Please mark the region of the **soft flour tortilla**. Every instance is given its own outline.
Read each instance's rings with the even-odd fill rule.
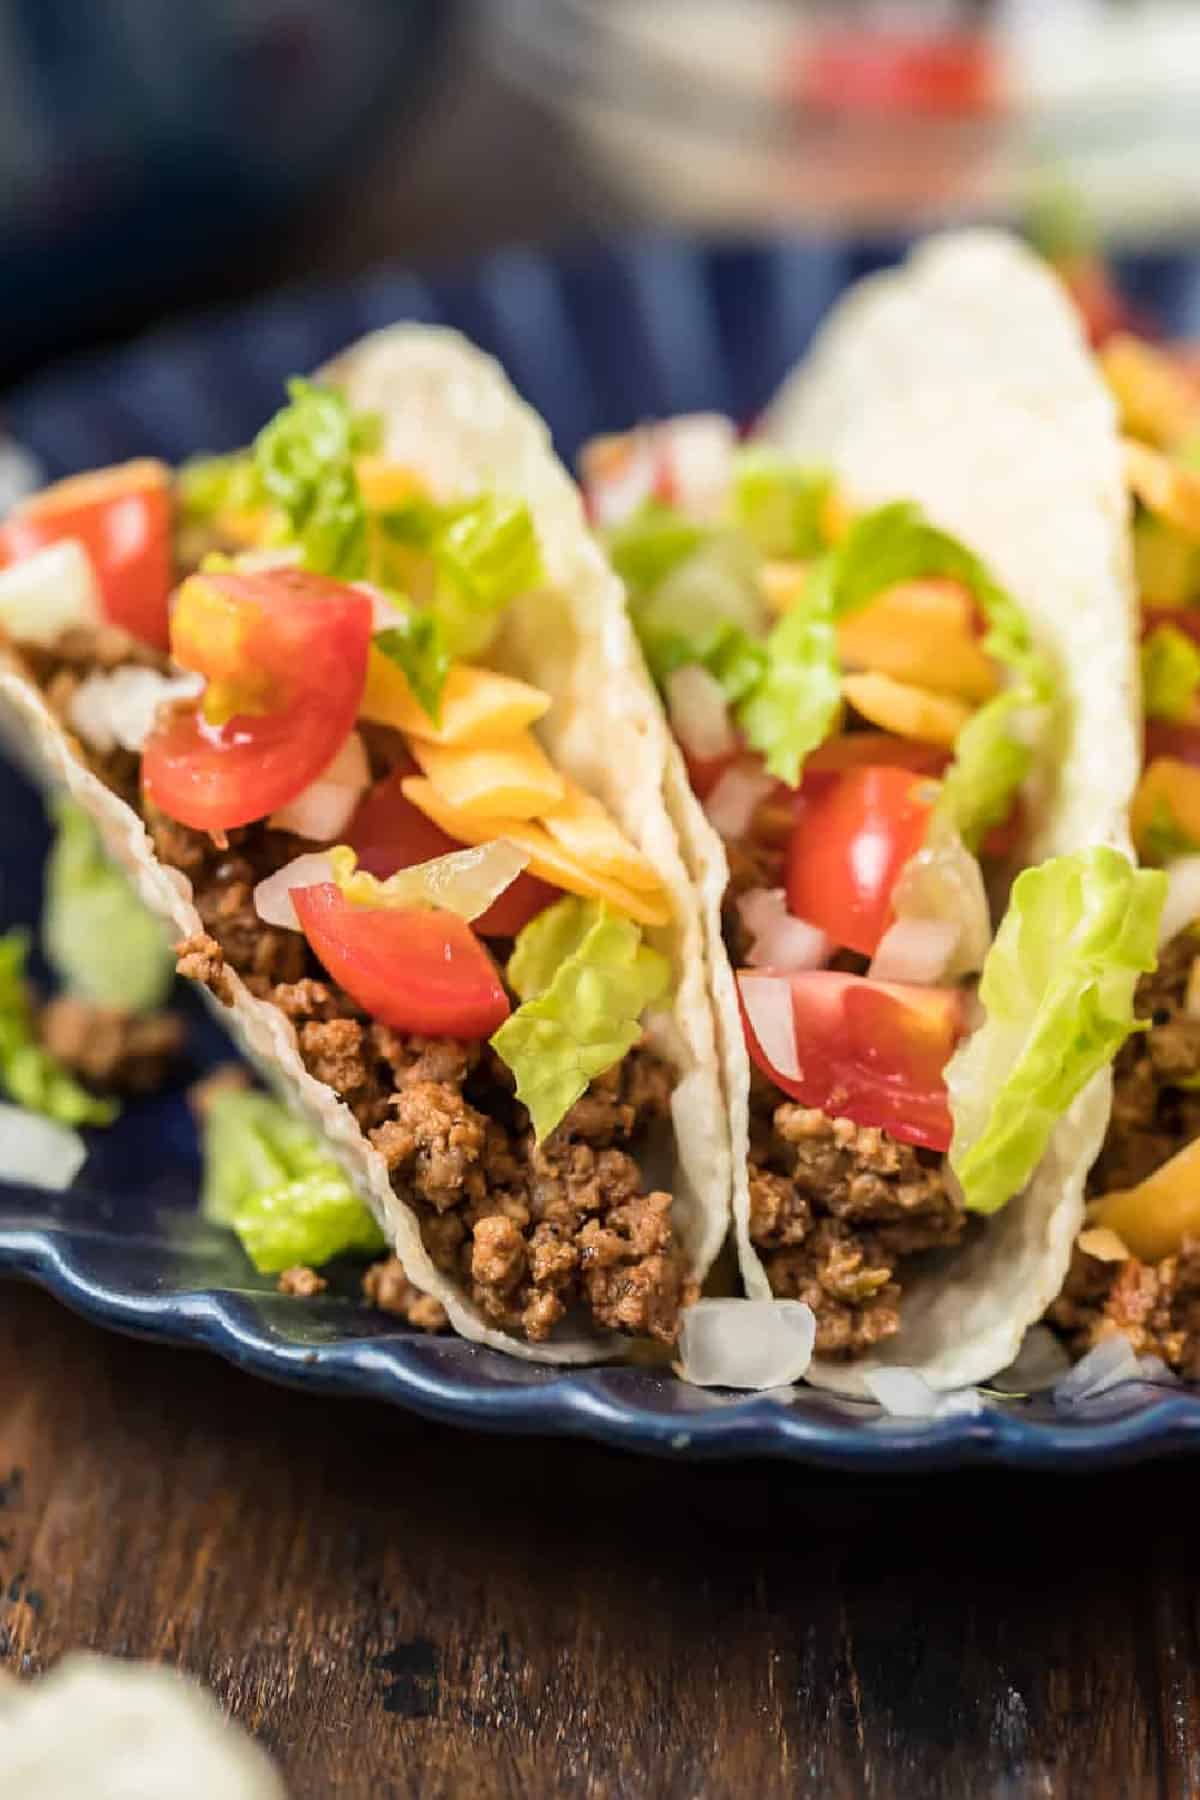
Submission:
[[[528,503],[548,578],[546,590],[516,604],[487,663],[548,689],[555,703],[538,729],[558,767],[603,800],[629,837],[650,858],[673,902],[674,923],[646,935],[672,962],[676,983],[673,1010],[650,1022],[653,1047],[673,1065],[674,1170],[653,1171],[655,1182],[673,1181],[676,1224],[694,1274],[702,1279],[726,1235],[731,1175],[727,1117],[722,1100],[699,910],[662,794],[674,750],[625,615],[621,588],[589,534],[576,488],[553,454],[544,424],[518,399],[497,363],[448,330],[402,325],[372,336],[345,353],[324,375],[343,385],[353,407],[383,413],[386,451],[420,472],[441,500],[491,489]],[[485,1324],[458,1287],[437,1270],[423,1247],[415,1214],[393,1191],[383,1159],[368,1143],[348,1107],[304,1069],[291,1023],[271,1004],[254,998],[230,969],[234,1000],[222,1015],[259,1069],[323,1134],[370,1206],[413,1283],[441,1301],[462,1335],[535,1361],[584,1362],[620,1353],[624,1340],[612,1335],[564,1335],[537,1346]],[[46,779],[66,787],[96,821],[110,856],[129,873],[142,900],[181,940],[204,930],[186,877],[158,862],[139,816],[92,775],[13,657],[0,655],[0,706]]]
[[[1139,768],[1138,680],[1127,513],[1113,405],[1089,358],[1073,309],[1041,261],[1005,234],[979,231],[934,239],[899,269],[863,281],[832,314],[804,365],[791,377],[762,423],[761,436],[796,456],[833,468],[857,507],[909,498],[980,554],[1022,604],[1036,638],[1056,661],[1067,721],[1054,792],[1040,796],[1031,861],[1101,843],[1131,854],[1127,820]],[[887,1365],[915,1366],[937,1388],[983,1381],[1013,1360],[1025,1330],[1060,1291],[1082,1217],[1084,1178],[1102,1142],[1111,1102],[1111,1074],[1096,1075],[1061,1122],[1028,1190],[972,1234],[964,1248],[922,1260],[921,1273],[906,1282],[900,1333],[873,1353],[849,1363],[816,1362],[808,1379],[836,1390],[861,1394],[867,1373]],[[749,1064],[719,914],[727,876],[723,851],[678,772],[668,768],[667,798],[700,898],[707,935],[733,1143],[734,1213],[743,1281],[751,1297],[769,1295],[766,1274],[749,1238],[748,1145]]]

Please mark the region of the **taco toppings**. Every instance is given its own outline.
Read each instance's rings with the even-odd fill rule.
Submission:
[[[960,1241],[972,1216],[995,1213],[1026,1185],[1062,1112],[1130,1031],[1133,983],[1152,963],[1160,878],[1137,875],[1119,852],[1095,847],[1018,874],[1030,857],[1030,806],[1047,783],[1061,723],[1056,675],[1014,599],[969,548],[903,501],[857,512],[831,476],[760,445],[738,446],[732,429],[706,417],[671,422],[593,445],[582,461],[591,514],[603,527],[651,673],[659,685],[697,797],[724,841],[729,868],[723,927],[750,1064],[749,1237],[774,1294],[806,1300],[817,1314],[817,1353],[853,1357],[898,1332],[911,1256]]]
[[[646,933],[671,921],[673,905],[653,865],[601,802],[558,768],[536,733],[555,696],[487,664],[508,607],[545,580],[529,508],[492,492],[440,500],[414,471],[381,457],[372,419],[354,417],[338,392],[300,381],[250,453],[192,464],[173,479],[156,463],[99,472],[38,496],[5,528],[0,625],[97,775],[141,812],[160,861],[190,882],[204,933],[178,946],[179,968],[228,1002],[233,975],[290,1021],[304,1066],[345,1102],[418,1219],[427,1254],[491,1323],[540,1344],[571,1314],[596,1327],[673,1341],[695,1288],[668,1194],[646,1183],[639,1158],[668,1132],[674,1072],[647,1044],[646,1025],[669,999],[673,969]],[[289,1140],[267,1203],[225,1208],[261,1269],[304,1270],[345,1248],[381,1246],[378,1229],[328,1160],[303,1156]],[[222,1131],[252,1159],[280,1136],[261,1096],[238,1096],[224,1107]],[[75,558],[73,585],[47,559]],[[396,1304],[396,1278],[373,1283]]]

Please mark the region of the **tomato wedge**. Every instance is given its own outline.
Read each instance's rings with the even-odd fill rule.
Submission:
[[[865,730],[843,733],[827,740],[809,755],[804,766],[804,781],[811,775],[834,773],[866,765],[891,767],[937,777],[943,772],[951,760],[951,753],[939,746],[919,742],[881,731]]]
[[[368,789],[347,829],[344,840],[355,850],[360,867],[383,880],[401,868],[432,860],[462,847],[409,801],[402,791],[402,782],[416,770],[414,764],[410,769],[398,768]],[[558,897],[558,891],[546,882],[523,871],[472,925],[475,933],[487,937],[512,937]]]
[[[465,921],[448,912],[418,909],[363,908],[347,902],[334,882],[291,889],[291,900],[309,945],[329,973],[372,1017],[400,1032],[473,1040],[489,1036],[509,1015],[509,1002],[491,957]]]
[[[787,899],[790,912],[825,931],[836,942],[870,957],[892,920],[892,894],[904,866],[924,841],[932,808],[928,781],[908,770],[871,765],[806,780],[799,798],[788,851]]]
[[[172,574],[169,472],[164,464],[149,458],[65,479],[24,500],[0,528],[0,564],[22,560],[51,543],[68,537],[81,540],[93,566],[108,619],[142,641],[164,650],[168,647],[168,603]]]
[[[1181,605],[1177,607],[1163,606],[1143,606],[1142,611],[1142,638],[1146,637],[1162,626],[1172,627],[1182,632],[1200,645],[1200,606]]]
[[[1195,766],[1200,766],[1200,727],[1149,718],[1144,725],[1144,762],[1147,767],[1157,758],[1168,758]]]
[[[832,971],[779,974],[744,970],[737,975],[747,1047],[754,1062],[780,1089],[804,1105],[885,1130],[900,1141],[940,1151],[948,1150],[953,1129],[942,1072],[965,1026],[960,991],[886,983]],[[795,1054],[789,1071],[766,1055],[753,1020],[768,1037],[790,1001]]]
[[[148,799],[167,815],[197,830],[222,831],[261,819],[293,799],[326,768],[353,728],[364,689],[372,620],[371,602],[364,593],[327,578],[291,568],[251,574],[224,573],[193,577],[182,587],[172,621],[172,648],[178,663],[210,677],[206,698],[215,691],[243,694],[248,710],[236,712],[221,725],[210,725],[198,707],[167,713],[147,741],[143,757],[143,784]]]

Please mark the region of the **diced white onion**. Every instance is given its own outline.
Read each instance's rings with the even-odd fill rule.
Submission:
[[[327,842],[337,837],[350,821],[362,794],[370,783],[369,763],[361,736],[353,730],[328,766],[307,788],[271,816],[268,823],[272,826],[316,842]]]
[[[952,981],[977,971],[983,966],[992,937],[989,907],[979,864],[954,830],[936,829],[924,847],[906,863],[892,897],[896,920],[952,922],[957,934],[941,976]]]
[[[527,852],[504,838],[478,846],[453,851],[426,862],[401,869],[382,882],[365,879],[361,895],[354,893],[355,877],[351,876],[346,895],[351,901],[374,907],[429,908],[452,912],[469,922],[482,915],[525,869],[530,858]]]
[[[254,908],[259,918],[268,925],[299,931],[301,927],[290,898],[291,888],[333,882],[332,867],[327,853],[309,853],[296,858],[258,883],[253,892]]]
[[[301,548],[297,545],[275,545],[240,551],[232,559],[238,573],[258,573],[280,568],[299,566],[301,560]]]
[[[737,740],[731,724],[728,703],[721,685],[711,673],[698,663],[689,663],[674,671],[666,680],[667,705],[673,731],[686,752],[697,759],[712,758],[733,753]]]
[[[1139,1361],[1128,1338],[1118,1332],[1096,1344],[1054,1387],[1054,1398],[1057,1406],[1068,1409],[1099,1397],[1114,1388],[1139,1377]]]
[[[67,1189],[87,1159],[86,1144],[77,1131],[49,1118],[6,1103],[0,1103],[0,1179],[57,1191]]]
[[[796,1081],[800,1076],[791,985],[786,976],[739,971],[737,975],[738,987],[750,1026],[764,1055],[779,1075]]]
[[[665,462],[674,503],[691,518],[714,523],[720,518],[731,483],[733,458],[737,439],[732,420],[720,414],[704,413],[684,416],[665,421],[657,428],[659,455]]]
[[[920,1372],[912,1368],[897,1366],[870,1371],[864,1377],[864,1384],[888,1416],[903,1418],[936,1418],[957,1415],[975,1415],[983,1410],[983,1399],[973,1387],[942,1393],[936,1392]]]
[[[585,447],[580,457],[580,473],[594,524],[601,530],[614,529],[628,520],[654,493],[658,466],[658,457],[652,428],[641,428],[625,434],[598,438]]]
[[[1026,1332],[1017,1355],[1012,1364],[994,1377],[991,1385],[1005,1392],[1017,1394],[1035,1393],[1053,1386],[1070,1367],[1070,1359],[1060,1339],[1046,1325],[1034,1324]]]
[[[752,967],[791,972],[823,968],[833,953],[834,941],[818,928],[792,915],[787,909],[783,889],[752,889],[739,896],[737,906],[743,924],[753,940],[744,960]]]
[[[192,672],[169,677],[155,670],[130,665],[105,673],[98,671],[89,674],[72,695],[67,708],[68,720],[74,732],[94,750],[106,755],[117,745],[140,755],[153,728],[160,707],[169,702],[197,698],[205,686],[203,677]]]
[[[403,611],[382,590],[367,582],[358,582],[351,584],[370,599],[372,606],[372,631],[377,632],[394,626]]]
[[[69,628],[100,624],[104,615],[93,565],[84,546],[78,539],[68,538],[49,545],[0,571],[0,626],[17,642],[49,646]]]
[[[928,985],[935,985],[944,981],[960,937],[960,925],[950,920],[899,918],[889,927],[879,942],[869,969],[870,977],[883,981]]]
[[[1200,856],[1187,856],[1171,863],[1167,869],[1167,889],[1159,925],[1158,946],[1160,950],[1189,925],[1200,917]]]
[[[746,836],[758,807],[775,786],[774,779],[760,768],[741,766],[735,763],[722,774],[704,803],[704,810],[711,824],[723,839],[734,841]]]
[[[702,1387],[714,1386],[756,1391],[785,1388],[805,1375],[811,1361],[815,1340],[816,1318],[807,1303],[793,1300],[751,1300],[731,1299],[700,1299],[683,1312],[680,1337],[680,1372],[684,1380]]]

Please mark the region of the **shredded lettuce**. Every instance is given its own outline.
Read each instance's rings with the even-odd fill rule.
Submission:
[[[442,506],[419,496],[380,514],[378,522],[385,538],[393,544],[421,552],[432,560],[438,579],[430,614],[437,618],[441,642],[450,656],[473,656],[483,651],[494,635],[499,615],[513,600],[537,587],[545,579],[540,550],[528,506],[495,494],[482,494],[466,502]]]
[[[120,1111],[116,1103],[90,1094],[36,1040],[33,1017],[25,980],[28,937],[15,929],[0,936],[0,1088],[16,1104],[70,1126],[110,1124]]]
[[[260,432],[254,443],[254,462],[261,488],[286,521],[285,541],[299,543],[306,568],[346,581],[362,580],[369,571],[367,512],[354,466],[356,439],[354,424],[346,398],[338,392],[296,377],[288,383],[289,402]]]
[[[1141,654],[1144,711],[1147,717],[1178,721],[1186,717],[1195,698],[1200,679],[1200,651],[1189,636],[1171,625],[1164,625],[1155,629],[1143,642]]]
[[[599,902],[567,897],[532,921],[518,936],[507,976],[523,1003],[490,1039],[493,1047],[515,1075],[517,1096],[527,1106],[539,1142],[550,1134],[595,1077],[619,1063],[641,1037],[640,1019],[645,1008],[663,997],[671,984],[668,960],[642,942],[640,927]]]
[[[622,525],[607,534],[606,543],[610,560],[633,601],[649,593],[673,571],[688,559],[711,535],[709,529],[659,501],[645,501]]]
[[[273,1274],[297,1265],[317,1267],[346,1252],[376,1253],[384,1248],[384,1238],[373,1217],[317,1136],[277,1101],[260,1091],[232,1089],[212,1099],[202,1132],[204,1172],[201,1202],[203,1211],[213,1222],[232,1227],[258,1273]]]
[[[269,503],[252,452],[241,451],[229,454],[193,458],[183,464],[176,477],[176,492],[183,522],[192,525],[210,525],[222,515],[254,513]]]
[[[1159,865],[1166,865],[1183,856],[1195,854],[1200,846],[1174,815],[1166,799],[1160,797],[1148,823],[1142,831],[1139,848],[1144,861]]]
[[[747,540],[731,533],[713,533],[646,595],[631,600],[631,616],[651,674],[660,685],[679,667],[697,662],[715,676],[731,703],[738,700],[758,683],[766,663],[766,650],[760,638],[765,618],[757,580],[757,559]]]
[[[804,466],[768,447],[752,446],[735,453],[730,506],[731,518],[764,557],[805,559],[817,555],[824,548],[823,511],[832,490],[832,476],[826,470]]]
[[[1054,1126],[1092,1076],[1108,1062],[1134,1027],[1134,992],[1139,975],[1156,967],[1158,922],[1168,883],[1160,871],[1137,870],[1115,849],[1093,846],[1024,871],[1013,885],[1009,907],[984,966],[979,992],[987,1018],[948,1064],[946,1075],[955,1127],[950,1160],[971,1212],[994,1213],[1023,1188],[1044,1152]]]
[[[376,633],[373,638],[374,646],[400,668],[421,708],[435,725],[440,723],[442,695],[452,660],[440,619],[435,613],[406,608],[398,611],[395,623]]]
[[[141,903],[127,877],[105,856],[99,834],[85,811],[62,795],[51,802],[57,833],[47,864],[42,940],[46,960],[67,987],[97,1003],[134,1012],[150,1012],[165,1002],[174,978],[175,960],[161,925]]]

